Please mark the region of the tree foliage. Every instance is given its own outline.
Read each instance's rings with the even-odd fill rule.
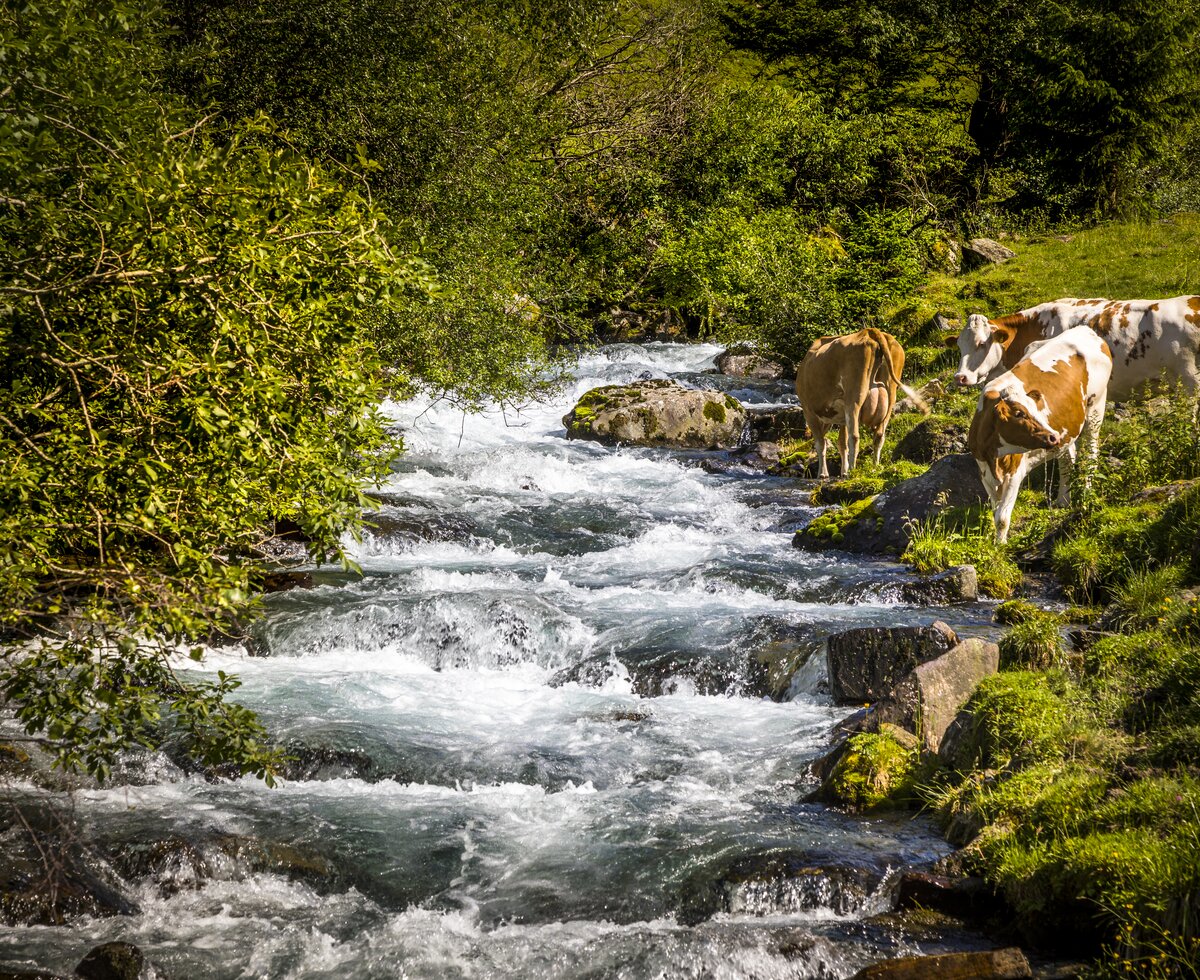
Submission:
[[[296,153],[270,123],[260,117],[210,132],[204,119],[155,87],[152,66],[154,20],[133,4],[54,1],[3,13],[0,46],[0,343],[4,351],[0,406],[0,622],[19,636],[42,638],[32,659],[10,646],[5,690],[31,733],[43,732],[73,761],[100,773],[115,746],[148,739],[165,709],[192,733],[199,755],[226,753],[255,771],[269,772],[272,755],[242,711],[220,701],[230,683],[188,683],[172,674],[166,643],[187,643],[232,625],[247,600],[252,573],[237,557],[254,553],[277,520],[294,522],[323,556],[339,554],[339,536],[361,512],[363,480],[382,472],[393,451],[376,415],[378,366],[363,324],[363,313],[430,282],[427,268],[391,248],[387,220],[346,172],[335,176]]]

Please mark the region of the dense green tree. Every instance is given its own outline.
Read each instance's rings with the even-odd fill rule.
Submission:
[[[122,745],[154,742],[170,719],[198,756],[269,774],[276,758],[249,713],[223,700],[235,681],[197,682],[175,672],[173,658],[215,630],[230,629],[245,611],[253,575],[240,556],[253,555],[280,520],[298,526],[320,556],[340,554],[339,536],[359,518],[364,481],[382,472],[394,451],[375,412],[380,377],[364,314],[433,286],[425,265],[394,251],[386,217],[372,205],[353,171],[332,174],[302,158],[265,118],[219,129],[156,87],[157,26],[153,10],[119,1],[49,0],[0,12],[0,451],[0,625],[26,645],[6,645],[3,691],[30,733],[46,738],[65,762],[103,774]]]
[[[1167,5],[1146,0],[1000,2],[986,5],[954,0],[923,4],[895,4],[892,0],[749,4],[734,0],[727,16],[735,41],[764,55],[786,73],[804,79],[828,100],[864,109],[885,107],[890,118],[904,106],[931,120],[966,117],[966,130],[974,145],[958,195],[961,204],[974,205],[991,196],[1011,196],[1009,207],[1053,206],[1078,213],[1115,213],[1136,206],[1138,169],[1160,157],[1197,111],[1200,86],[1194,72],[1200,23],[1194,1]]]

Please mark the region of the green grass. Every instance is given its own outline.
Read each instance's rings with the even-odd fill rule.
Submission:
[[[922,314],[938,310],[955,315],[973,311],[997,316],[1061,297],[1152,298],[1200,292],[1200,214],[1181,214],[1164,221],[1109,224],[1068,234],[1068,242],[1051,235],[1015,235],[1004,242],[1018,254],[1004,265],[990,266],[961,277],[937,275],[921,290],[919,298],[893,311],[905,323],[921,318],[909,311],[918,306]]]

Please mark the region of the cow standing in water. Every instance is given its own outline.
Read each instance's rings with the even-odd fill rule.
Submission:
[[[813,343],[798,367],[795,386],[806,421],[814,436],[814,446],[819,462],[818,477],[823,479],[829,476],[826,455],[826,434],[834,425],[841,425],[838,442],[843,478],[857,463],[860,424],[869,427],[874,435],[874,460],[879,463],[886,431],[896,400],[898,386],[924,408],[923,402],[909,387],[900,382],[905,357],[901,345],[889,334],[875,328],[865,328],[855,333],[838,337],[822,337]]]
[[[1121,301],[1061,299],[993,320],[978,314],[971,315],[955,341],[962,355],[956,379],[960,386],[978,384],[1014,367],[1031,343],[1059,335],[1076,326],[1086,324],[1108,345],[1114,359],[1108,394],[1114,401],[1124,400],[1140,388],[1161,378],[1171,382],[1178,380],[1191,392],[1200,391],[1200,296],[1181,296],[1170,299]]]
[[[1022,482],[1032,468],[1056,456],[1060,461],[1059,505],[1069,504],[1071,473],[1079,437],[1085,437],[1085,452],[1095,457],[1113,363],[1109,346],[1088,327],[1075,327],[1056,337],[1030,346],[1018,364],[985,385],[970,427],[967,444],[978,465],[993,511],[997,541],[1006,542],[1012,511]]]

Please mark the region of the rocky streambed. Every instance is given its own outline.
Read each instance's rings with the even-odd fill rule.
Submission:
[[[938,619],[962,637],[992,637],[992,603],[948,601],[895,563],[793,548],[792,534],[815,515],[805,483],[729,463],[728,450],[609,447],[568,436],[562,417],[585,392],[605,385],[669,379],[701,392],[702,405],[736,402],[787,419],[787,381],[708,374],[719,347],[619,344],[581,357],[572,383],[554,404],[465,418],[440,403],[389,404],[410,448],[383,492],[374,530],[351,547],[363,576],[312,568],[299,587],[275,593],[247,646],[211,650],[203,669],[234,671],[245,681],[239,692],[295,757],[279,789],[184,768],[172,752],[132,758],[110,786],[67,788],[47,777],[34,757],[10,766],[4,788],[8,889],[29,903],[3,907],[0,970],[71,973],[89,947],[111,940],[135,942],[165,977],[848,977],[880,959],[992,949],[989,938],[934,917],[896,916],[897,904],[930,904],[906,869],[928,869],[952,850],[930,824],[909,815],[857,817],[815,801],[812,762],[828,752],[848,708],[834,703],[845,679],[828,675],[827,636],[860,627],[927,627]],[[71,880],[83,895],[64,925],[37,901],[54,880]]]

